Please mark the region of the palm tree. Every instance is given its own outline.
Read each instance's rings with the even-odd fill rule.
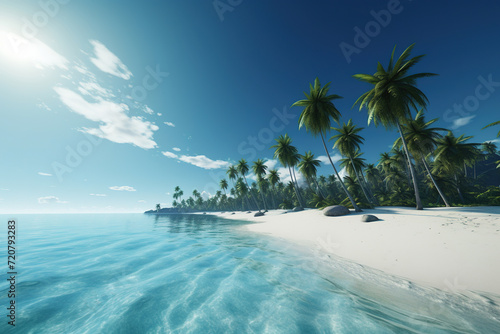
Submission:
[[[432,171],[441,171],[450,175],[454,178],[456,189],[461,201],[464,202],[463,196],[459,186],[458,173],[461,171],[464,161],[470,160],[475,153],[476,144],[472,143],[464,143],[468,140],[472,138],[472,136],[465,137],[464,134],[456,138],[450,130],[446,136],[437,139],[437,147],[435,151],[435,165]]]
[[[362,211],[361,210],[356,203],[340,177],[327,149],[324,137],[331,127],[331,119],[338,123],[341,114],[332,102],[332,100],[342,98],[337,94],[328,95],[329,83],[322,87],[321,86],[318,78],[316,78],[313,87],[310,83],[310,93],[308,94],[304,92],[306,99],[300,100],[294,103],[292,106],[300,106],[304,108],[299,118],[299,129],[303,126],[314,136],[320,134],[324,148],[337,177],[340,182],[343,189],[356,212]]]
[[[481,144],[481,150],[485,153],[487,157],[493,157],[498,154],[497,153],[498,150],[496,144],[490,141],[488,141]]]
[[[310,150],[304,154],[306,155],[301,155],[301,160],[298,164],[299,171],[301,172],[305,179],[309,182],[313,180],[317,189],[317,190],[324,199],[325,197],[320,188],[318,184],[316,179],[317,169],[321,165],[321,161],[315,158],[314,154],[312,154]]]
[[[248,165],[245,159],[240,159],[236,167],[236,168],[239,173],[243,178],[246,185],[249,190],[250,188],[246,179],[246,174],[248,173],[249,169]],[[250,193],[256,205],[259,212],[261,211],[257,201],[254,196],[252,192],[250,190]]]
[[[161,209],[161,206],[162,205],[158,204],[156,206],[156,210],[158,213]]]
[[[267,175],[267,178],[270,183],[272,187],[272,193],[271,191],[273,202],[273,207],[276,208],[277,208],[276,203],[274,197],[276,193],[276,186],[280,181],[279,172],[275,169],[271,169]]]
[[[220,188],[224,191],[224,194],[226,194],[226,191],[228,187],[228,183],[225,179],[221,179],[220,183],[219,184]]]
[[[266,202],[263,194],[264,192],[262,188],[262,183],[261,181],[266,173],[268,167],[269,166],[265,165],[265,161],[261,159],[257,159],[254,163],[253,162],[252,169],[257,178],[257,180],[262,200],[264,204],[264,210],[267,211],[267,204]]]
[[[242,207],[243,205],[243,199],[246,199],[248,209],[250,210],[250,204],[249,204],[247,196],[249,189],[247,185],[243,180],[242,178],[238,178],[238,179],[235,186],[236,190],[242,199]]]
[[[353,159],[355,152],[360,149],[360,145],[361,145],[365,139],[358,134],[363,128],[359,128],[354,125],[351,118],[347,124],[344,122],[342,127],[336,128],[332,127],[332,130],[334,130],[338,133],[329,139],[330,140],[336,139],[333,148],[337,148],[343,156],[345,156],[350,160],[350,164],[353,170],[355,176],[358,181],[364,195],[368,202],[373,204],[366,191],[361,179],[358,174],[358,170],[355,165]]]
[[[411,159],[403,133],[401,125],[406,123],[408,119],[411,119],[411,109],[418,110],[417,106],[426,107],[428,100],[424,93],[416,87],[416,79],[433,76],[437,74],[429,73],[420,73],[407,75],[408,71],[421,60],[424,55],[417,56],[409,59],[414,44],[411,44],[401,55],[394,64],[394,54],[396,47],[393,49],[387,70],[378,62],[377,70],[373,75],[363,74],[357,74],[353,76],[360,80],[374,85],[374,88],[361,95],[355,103],[360,105],[360,110],[365,106],[368,110],[368,125],[373,120],[375,124],[381,123],[387,129],[396,126],[400,135],[409,165],[415,193],[416,205],[417,210],[423,209],[420,197],[415,171],[411,163]]]
[[[483,129],[490,127],[495,126],[500,124],[500,121],[495,121],[497,122],[494,122],[490,124],[489,124],[482,128]],[[497,137],[500,137],[500,130],[497,135]]]
[[[414,120],[412,120],[403,126],[408,148],[414,157],[422,162],[433,184],[446,206],[446,208],[450,206],[444,194],[436,182],[431,172],[426,160],[426,156],[430,155],[435,150],[437,143],[437,139],[442,137],[437,131],[448,131],[443,128],[431,128],[430,126],[438,120],[437,118],[426,122],[424,117],[423,110],[420,110],[417,114]],[[402,142],[400,138],[395,141],[395,146],[400,146]]]
[[[280,135],[276,141],[278,143],[270,147],[275,149],[274,158],[277,158],[284,167],[288,167],[289,172],[291,180],[294,186],[295,193],[300,207],[304,207],[303,206],[301,198],[299,194],[298,185],[294,182],[292,170],[299,160],[298,156],[298,152],[296,148],[291,143],[292,141],[288,134]]]

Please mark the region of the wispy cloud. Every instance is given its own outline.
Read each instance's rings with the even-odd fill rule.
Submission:
[[[128,69],[117,56],[107,49],[107,47],[100,42],[95,40],[90,40],[90,42],[94,48],[95,58],[91,58],[92,63],[102,71],[121,78],[125,80],[129,80],[131,78],[132,74]]]
[[[39,172],[38,171],[38,175],[45,176],[51,176],[53,175],[49,173]]]
[[[68,202],[66,201],[61,201],[58,197],[54,196],[44,196],[46,197],[42,197],[38,198],[38,203],[41,204],[49,204],[56,203],[63,204]]]
[[[162,113],[157,113],[157,116],[162,116]]]
[[[153,138],[154,131],[158,131],[158,127],[141,117],[136,116],[132,117],[127,116],[128,106],[105,100],[94,103],[87,102],[81,95],[68,89],[60,87],[53,88],[58,94],[60,99],[68,108],[92,121],[101,123],[99,128],[83,128],[81,131],[118,143],[129,143],[144,149],[148,149],[155,148],[157,145]]]
[[[11,32],[0,31],[0,52],[5,56],[15,60],[26,61],[38,69],[53,68],[59,67],[58,68],[66,70],[68,61],[67,59],[39,40],[35,38],[28,39]]]
[[[104,194],[94,194],[92,193],[88,195],[92,196],[101,197],[105,197],[108,195]]]
[[[84,95],[95,97],[98,96],[104,98],[111,98],[116,96],[109,90],[101,86],[96,82],[80,82],[79,85],[78,90]]]
[[[144,200],[140,200],[137,202],[142,203],[146,203],[146,201]]]
[[[109,189],[117,191],[127,191],[132,192],[137,190],[132,187],[128,186],[111,186],[113,187],[109,187]]]
[[[38,107],[43,110],[47,111],[51,111],[51,109],[46,103],[42,102],[40,103],[38,103],[37,106]]]
[[[181,152],[181,149],[176,147],[171,148],[175,151],[179,152],[180,150]]]
[[[165,122],[163,123],[171,127],[175,127],[175,124],[171,122]]]
[[[155,113],[154,112],[149,106],[145,105],[143,108],[143,111],[146,113],[151,115]]]
[[[451,126],[451,129],[455,130],[470,123],[472,119],[476,117],[476,115],[471,115],[473,116],[462,117],[464,118],[458,118],[454,120]]]
[[[177,160],[194,165],[195,166],[206,169],[217,169],[227,167],[229,166],[229,162],[220,160],[213,160],[209,158],[204,155],[200,155],[192,156],[182,155],[178,156],[177,154],[167,151],[162,152],[162,154],[169,158],[177,159]]]

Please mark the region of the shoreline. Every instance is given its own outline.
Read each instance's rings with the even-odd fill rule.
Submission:
[[[207,213],[223,218],[249,221],[255,223],[244,226],[245,230],[268,235],[306,246],[318,247],[325,252],[342,258],[416,283],[454,292],[470,292],[493,294],[500,298],[500,210],[500,206],[494,207],[473,207],[433,208],[418,210],[402,207],[379,207],[375,209],[366,209],[362,212],[336,217],[325,217],[321,210],[311,209],[283,214],[288,210],[272,210],[260,218],[244,212]],[[361,222],[362,214],[374,214],[381,220],[367,223]]]

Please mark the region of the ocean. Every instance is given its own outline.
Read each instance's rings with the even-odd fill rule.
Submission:
[[[419,285],[328,255],[321,248],[315,249],[247,231],[244,222],[223,219],[208,215],[83,214],[48,215],[1,215],[3,229],[0,244],[0,256],[3,262],[0,283],[1,333],[223,333],[500,333],[500,309],[494,297],[475,293],[458,293],[451,288],[445,291]],[[7,221],[15,218],[16,227],[14,271],[8,268]],[[9,324],[9,306],[13,299],[15,303],[15,327]],[[8,272],[15,272],[14,285]]]

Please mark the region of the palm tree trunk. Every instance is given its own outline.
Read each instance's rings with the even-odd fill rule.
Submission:
[[[400,123],[398,122],[397,124],[401,139],[402,139],[403,145],[407,158],[409,162],[410,170],[413,182],[415,194],[416,204],[416,209],[418,210],[422,210],[423,208],[420,197],[417,181],[415,171],[411,162],[411,160],[409,152],[407,146],[406,140],[403,134]]]
[[[345,186],[342,179],[341,179],[333,162],[331,158],[325,143],[323,134],[324,133],[320,132],[323,145],[328,157],[331,164],[337,177],[337,178],[340,182],[341,186],[348,197],[356,212],[360,212],[362,211],[357,205],[352,196],[348,190]]]
[[[289,170],[289,172],[292,183],[293,184],[297,199],[299,203],[300,207],[303,207],[301,199],[294,181],[292,176],[292,172],[290,166],[288,166]]]
[[[263,192],[261,188],[259,186],[260,190],[259,188],[261,196],[261,197],[263,201],[264,205],[264,210],[267,211],[267,205],[265,199],[263,195]]]
[[[446,198],[442,192],[440,188],[437,184],[432,174],[431,173],[426,161],[424,157],[422,157],[422,160],[425,168],[435,187],[442,199],[447,208],[451,206],[449,205]]]
[[[292,169],[293,177],[295,181],[295,183],[297,186],[297,188],[299,195],[301,198],[302,203],[304,203],[304,198],[303,200],[302,194],[300,190],[301,190],[298,184],[297,177],[296,179],[295,169],[293,165],[291,168]],[[303,205],[300,206],[304,207]]]
[[[456,189],[458,193],[460,199],[463,204],[465,204],[465,201],[463,196],[459,187],[457,174],[454,174],[455,181],[456,185]]]
[[[256,201],[255,197],[252,192],[251,189],[248,184],[246,179],[245,175],[243,175],[245,183],[246,183],[247,187],[249,190],[250,194],[252,197],[254,201],[259,212],[261,211],[257,201]]]
[[[361,169],[360,173],[367,190],[374,203],[374,205],[380,205],[378,200],[374,195],[371,189],[371,187],[364,175],[363,171]]]
[[[324,195],[323,190],[322,192],[321,188],[318,183],[315,177],[313,177],[313,179],[320,195],[324,198],[327,198]]]
[[[274,210],[275,209],[277,209],[276,203],[275,200],[275,189],[274,185],[272,185],[271,196]]]
[[[464,162],[464,176],[467,177],[467,167],[465,161]]]
[[[352,166],[359,184],[363,192],[366,199],[367,199],[371,206],[373,206],[372,200],[371,200],[367,194],[367,193],[360,178],[356,168],[353,161],[352,156],[349,156],[351,163]]]

